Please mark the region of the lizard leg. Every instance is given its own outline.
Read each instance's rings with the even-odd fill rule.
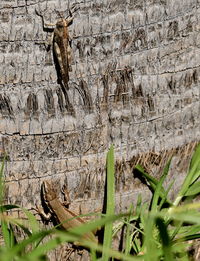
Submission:
[[[35,208],[33,208],[40,216],[46,220],[50,220],[52,215],[51,215],[50,211],[47,215],[44,211],[43,208],[38,206],[37,204]]]
[[[52,42],[49,40],[45,41],[36,41],[35,44],[42,45],[44,45],[46,50],[49,51],[52,45]]]
[[[42,18],[43,28],[46,29],[52,30],[53,32],[52,32],[50,37],[48,37],[47,41],[37,41],[36,43],[40,44],[44,44],[46,48],[47,49],[49,50],[53,43],[54,34],[54,29],[56,24],[46,24],[44,21],[44,20],[43,16],[36,12],[36,14],[40,15]]]
[[[72,64],[72,50],[69,44],[67,48],[68,64],[70,65],[68,65],[69,67],[69,71],[72,71],[71,62]]]
[[[74,17],[71,17],[66,19],[69,26],[70,25],[74,22],[73,21]]]
[[[69,192],[66,185],[65,184],[62,188],[62,193],[64,196],[64,200],[63,205],[68,208],[71,202]]]
[[[42,22],[43,26],[44,29],[53,30],[54,30],[54,29],[56,25],[56,23],[46,23],[44,19],[44,15],[36,9],[35,8],[35,13],[42,18]]]

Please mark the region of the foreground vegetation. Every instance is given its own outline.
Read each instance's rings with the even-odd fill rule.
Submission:
[[[47,260],[46,254],[53,249],[65,242],[77,242],[89,249],[91,254],[91,260],[100,260],[104,261],[112,259],[125,260],[132,260],[157,261],[164,260],[168,261],[177,260],[193,260],[189,256],[190,244],[196,239],[200,238],[200,202],[194,200],[200,192],[200,181],[198,181],[200,174],[200,145],[198,145],[191,160],[187,175],[177,195],[173,201],[169,197],[169,192],[173,184],[172,182],[167,189],[163,185],[169,171],[170,163],[170,159],[165,168],[159,180],[146,173],[140,165],[136,165],[135,169],[146,181],[152,192],[152,196],[150,204],[143,204],[141,195],[138,197],[136,206],[131,205],[128,213],[115,214],[115,188],[114,165],[114,150],[112,146],[107,154],[106,205],[106,213],[94,221],[80,226],[67,231],[60,230],[55,227],[53,229],[41,230],[37,221],[32,213],[15,205],[3,205],[4,186],[3,177],[3,162],[0,172],[0,198],[1,202],[0,209],[1,230],[3,238],[4,244],[0,246],[0,260],[6,261],[17,260],[21,261],[42,260]],[[88,231],[92,231],[100,227],[105,229],[103,231],[104,235],[102,244],[86,241],[80,237]],[[122,248],[119,252],[110,248],[114,235],[123,228],[124,234]],[[12,218],[8,211],[17,208],[21,209],[29,220],[26,223],[22,220]],[[25,233],[25,239],[19,239],[14,231],[16,227],[20,228]]]

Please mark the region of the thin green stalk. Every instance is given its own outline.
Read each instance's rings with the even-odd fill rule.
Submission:
[[[107,155],[107,173],[106,177],[107,181],[107,190],[106,197],[107,195],[106,210],[106,217],[108,217],[114,215],[115,211],[115,179],[114,172],[115,174],[114,167],[114,149],[112,145]],[[112,239],[112,234],[113,224],[111,223],[107,223],[105,226],[104,235],[103,246],[103,250],[104,248],[106,249],[111,247]],[[103,251],[102,259],[105,261],[109,260],[109,256],[108,252]]]

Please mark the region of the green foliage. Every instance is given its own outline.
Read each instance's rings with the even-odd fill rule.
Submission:
[[[191,201],[199,194],[200,190],[198,187],[198,181],[200,174],[200,145],[198,145],[193,155],[188,172],[182,185],[173,203],[168,197],[168,194],[172,184],[170,184],[169,188],[165,190],[163,186],[163,183],[166,178],[169,171],[170,163],[171,159],[166,166],[160,179],[161,180],[156,180],[146,173],[142,167],[138,165],[136,169],[139,174],[144,177],[153,191],[152,200],[147,212],[143,212],[142,215],[148,217],[144,225],[144,242],[142,238],[141,243],[141,249],[146,250],[144,256],[152,258],[148,260],[189,260],[188,251],[189,246],[188,241],[189,240],[200,238],[200,226],[200,212],[199,214],[200,203],[195,203]],[[141,216],[138,221],[142,222]]]
[[[107,199],[106,204],[106,217],[109,217],[114,215],[115,213],[115,190],[114,163],[114,149],[112,145],[107,155],[107,162],[106,185],[107,189],[106,198]],[[107,222],[105,225],[104,234],[103,245],[103,249],[102,260],[106,261],[109,260],[109,253],[103,250],[111,247],[112,239],[112,232],[113,226],[112,222]]]
[[[9,261],[38,261],[47,260],[46,254],[61,244],[67,242],[79,242],[80,245],[90,250],[92,260],[106,261],[107,260],[142,260],[147,261],[152,260],[157,261],[164,260],[168,261],[179,260],[183,261],[189,260],[188,253],[188,249],[190,245],[188,241],[200,238],[200,203],[192,201],[200,192],[200,181],[198,181],[200,174],[200,146],[197,146],[192,158],[187,175],[174,201],[171,200],[168,195],[173,183],[171,183],[167,189],[163,185],[169,171],[171,159],[167,164],[159,180],[156,179],[149,174],[145,172],[141,165],[137,165],[135,169],[147,182],[153,192],[150,204],[142,202],[142,196],[139,195],[135,207],[131,203],[128,213],[115,215],[115,195],[114,150],[112,146],[107,155],[106,204],[106,214],[94,221],[83,224],[68,231],[59,230],[55,227],[51,229],[40,230],[39,225],[33,214],[25,209],[20,208],[19,206],[3,204],[3,191],[4,187],[3,174],[3,162],[0,173],[0,209],[1,231],[4,241],[4,245],[0,246],[0,260]],[[104,228],[103,244],[98,244],[95,242],[87,241],[82,237],[86,232],[93,231],[99,227]],[[119,232],[122,228],[125,232],[122,238],[123,246],[122,252],[111,249],[111,245],[114,235]],[[19,208],[24,213],[28,221],[25,224],[24,220],[16,219],[9,215],[5,215],[9,210]],[[24,239],[19,239],[15,233],[16,227],[25,233]]]

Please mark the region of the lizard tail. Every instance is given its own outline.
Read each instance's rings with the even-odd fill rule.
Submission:
[[[64,86],[66,90],[69,90],[69,84],[68,86],[69,76],[65,74],[62,74],[62,81]]]

